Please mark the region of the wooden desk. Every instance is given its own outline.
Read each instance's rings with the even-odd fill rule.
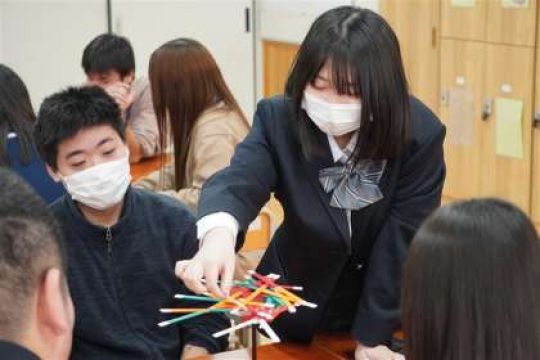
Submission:
[[[287,359],[306,360],[345,360],[354,359],[355,342],[347,335],[318,335],[312,344],[308,345],[303,345],[291,343],[281,343],[259,346],[257,355],[259,360],[283,360]],[[239,350],[221,353],[210,356],[196,358],[199,360],[243,360],[251,359],[251,354],[248,348]]]
[[[140,163],[131,164],[131,169],[132,183],[146,176],[155,171],[160,169],[162,165],[161,156],[159,155],[154,157],[143,159]],[[171,157],[167,155],[164,160],[164,164],[168,163]]]

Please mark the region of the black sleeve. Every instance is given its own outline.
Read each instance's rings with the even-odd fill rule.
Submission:
[[[416,151],[406,159],[401,169],[396,190],[391,205],[389,215],[376,240],[369,261],[364,288],[352,329],[353,337],[361,343],[368,346],[373,346],[388,342],[399,325],[400,321],[400,297],[402,269],[410,242],[419,226],[440,204],[445,175],[445,166],[443,154],[444,127],[440,126],[438,131],[421,144],[417,145]]]
[[[199,218],[217,212],[226,212],[230,214],[238,221],[240,230],[239,238],[237,242],[237,249],[241,248],[243,241],[243,234],[250,224],[255,218],[264,204],[268,201],[275,184],[277,175],[272,154],[272,147],[268,138],[268,134],[273,125],[272,120],[266,113],[263,99],[258,105],[251,131],[244,140],[237,147],[231,162],[230,166],[220,171],[210,178],[204,186],[201,195],[199,203]]]
[[[212,334],[230,327],[230,321],[224,314],[207,314],[189,320],[178,325],[183,346],[189,344],[205,348],[211,353],[225,351],[228,345],[228,337],[224,336],[219,338],[214,338]],[[198,241],[196,237],[196,232],[195,219],[186,208],[181,216],[185,219],[184,226],[181,227],[182,231],[180,238],[176,237],[177,242],[177,260],[191,259],[196,253],[198,249]],[[195,302],[183,301],[181,307],[203,307],[200,303]],[[179,287],[178,292],[184,294],[193,294],[182,282]],[[179,221],[178,216],[176,221]]]

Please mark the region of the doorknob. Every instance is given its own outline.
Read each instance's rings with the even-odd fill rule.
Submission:
[[[482,119],[483,121],[487,121],[492,114],[493,112],[493,99],[489,98],[490,99],[484,99],[482,107]]]

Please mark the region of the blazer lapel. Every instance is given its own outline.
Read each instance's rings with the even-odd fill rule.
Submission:
[[[319,180],[319,171],[324,168],[335,165],[332,157],[327,137],[324,133],[317,131],[316,134],[318,143],[323,150],[321,154],[315,154],[309,159],[305,159],[302,154],[303,159],[302,163],[304,164],[310,182],[318,196],[324,208],[328,214],[342,238],[349,253],[351,249],[351,238],[345,210],[336,208],[330,206],[331,197],[332,193],[326,193],[323,188]]]

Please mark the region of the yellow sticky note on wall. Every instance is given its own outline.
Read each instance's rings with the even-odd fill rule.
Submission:
[[[476,4],[476,0],[451,0],[451,5],[455,7],[474,7]]]
[[[502,0],[502,6],[506,8],[527,8],[529,5],[529,0]]]
[[[523,117],[523,102],[519,100],[502,98],[497,98],[495,101],[496,127],[495,125],[496,145],[496,155],[518,158],[523,159],[523,125],[522,121]]]

